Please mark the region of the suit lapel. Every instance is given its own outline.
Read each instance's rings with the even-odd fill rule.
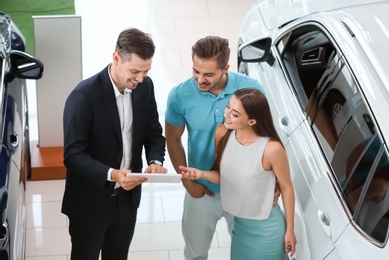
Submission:
[[[101,83],[102,94],[102,99],[103,99],[115,130],[115,132],[119,140],[122,141],[120,124],[120,120],[119,116],[118,111],[115,94],[114,93],[113,87],[108,74],[108,70],[109,66],[101,72],[102,84]]]

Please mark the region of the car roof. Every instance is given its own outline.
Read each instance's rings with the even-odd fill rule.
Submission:
[[[389,2],[385,3],[371,4],[363,6],[358,6],[330,12],[328,13],[348,27],[355,37],[353,37],[360,47],[358,53],[366,63],[366,68],[373,68],[368,71],[361,70],[359,75],[363,82],[359,82],[364,85],[364,94],[370,96],[369,99],[375,102],[370,102],[370,106],[375,112],[375,117],[380,118],[381,126],[381,130],[386,138],[389,138],[389,122],[387,119],[387,111],[389,104],[389,39]],[[342,50],[348,52],[346,43],[342,42],[343,45]],[[380,90],[374,88],[371,81],[375,81]],[[354,67],[354,72],[358,71],[358,67]],[[372,75],[363,79],[367,74]]]
[[[260,12],[264,22],[269,30],[272,30],[280,26],[285,23],[289,22],[293,20],[316,12],[333,10],[342,8],[364,4],[382,2],[389,2],[388,0],[328,0],[292,0],[288,1],[282,0],[256,0],[256,4]]]
[[[385,88],[384,92],[389,93],[389,74],[388,70],[389,64],[389,2],[384,3],[370,4],[362,6],[358,6],[327,12],[328,16],[338,20],[338,22],[344,25],[348,28],[349,32],[353,34],[357,44],[360,46],[360,54],[366,57],[367,66],[370,66],[374,68],[374,73],[378,74],[374,78],[382,80],[378,83]],[[342,50],[346,51],[347,46],[343,46]],[[345,42],[341,42],[340,44],[345,44]],[[389,96],[387,96],[388,100],[389,103]]]

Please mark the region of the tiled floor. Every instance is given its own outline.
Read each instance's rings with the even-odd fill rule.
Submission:
[[[87,78],[99,71],[110,62],[117,35],[125,27],[136,27],[151,34],[157,46],[150,75],[154,81],[161,122],[163,125],[167,94],[174,85],[191,76],[192,67],[190,49],[196,40],[207,35],[219,35],[229,39],[231,50],[230,70],[236,70],[236,52],[239,26],[252,1],[248,0],[81,0],[75,0],[77,14],[82,16],[83,77]],[[129,259],[156,260],[174,260],[183,259],[182,254],[184,244],[181,233],[181,219],[184,190],[181,184],[143,184],[143,194],[135,234],[130,249]],[[61,214],[60,209],[65,180],[52,180],[48,181],[29,181],[27,185],[27,237],[26,260],[68,260],[70,251],[70,239],[67,228],[68,221],[65,215]],[[225,221],[220,221],[210,251],[209,260],[224,260],[229,258],[229,248],[230,238],[227,232]],[[30,91],[31,139],[37,141],[36,109],[34,105],[34,93]],[[174,170],[167,156],[165,164],[169,171]]]
[[[181,260],[184,244],[181,233],[181,219],[184,190],[181,184],[173,184],[144,184],[141,205],[139,209],[136,230],[130,249],[129,259],[136,260]],[[28,182],[27,191],[27,237],[26,260],[68,260],[71,247],[67,226],[68,222],[66,216],[60,213],[61,202],[64,186],[64,180],[51,180],[47,181],[34,181]],[[209,259],[228,259],[230,238],[227,232],[226,224],[223,219],[218,225],[212,244]]]

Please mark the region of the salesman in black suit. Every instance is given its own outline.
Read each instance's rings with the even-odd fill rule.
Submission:
[[[97,74],[79,83],[69,96],[65,104],[64,113],[64,163],[67,169],[65,189],[61,211],[69,217],[69,229],[72,245],[71,260],[97,260],[101,250],[101,258],[107,260],[126,260],[134,232],[136,217],[141,195],[141,184],[147,179],[142,177],[132,178],[125,176],[130,172],[142,172],[142,152],[144,147],[148,166],[144,173],[167,173],[167,169],[162,166],[165,154],[165,141],[159,119],[152,81],[147,75],[150,70],[155,49],[154,43],[149,35],[135,28],[129,28],[120,33],[113,56],[113,62]]]

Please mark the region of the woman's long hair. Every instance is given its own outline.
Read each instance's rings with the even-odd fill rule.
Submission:
[[[249,119],[254,119],[256,122],[256,124],[252,126],[254,131],[257,136],[262,137],[268,137],[273,140],[280,142],[282,144],[281,140],[275,128],[272,117],[270,109],[268,102],[266,98],[262,92],[255,88],[244,88],[237,90],[234,94],[235,97],[240,100],[244,109],[247,114]],[[221,139],[216,145],[216,158],[214,163],[212,167],[213,170],[220,170],[220,164],[223,153],[228,141],[230,135],[233,129],[228,129],[224,135]]]

